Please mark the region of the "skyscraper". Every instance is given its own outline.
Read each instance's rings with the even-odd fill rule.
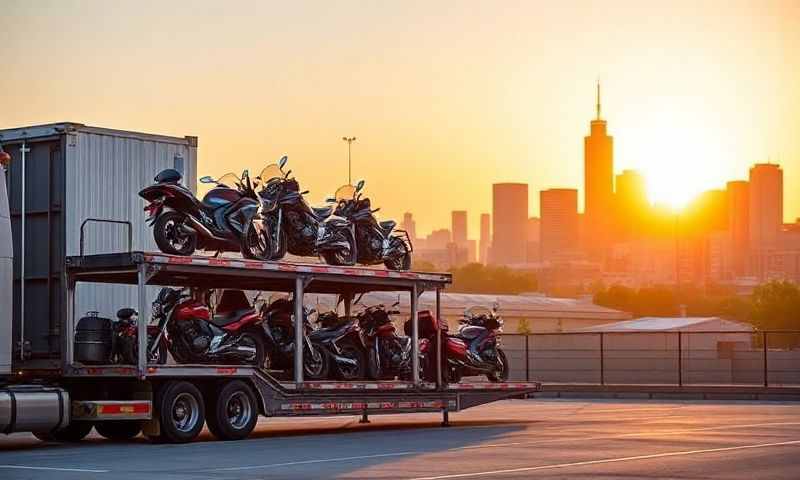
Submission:
[[[778,164],[755,164],[750,170],[749,177],[750,182],[749,203],[749,235],[753,273],[762,279],[766,268],[765,261],[767,252],[778,247],[780,242],[780,235],[783,218],[783,172]]]
[[[584,138],[584,180],[585,202],[584,208],[587,238],[585,243],[590,256],[595,257],[601,256],[608,246],[613,230],[613,220],[614,216],[613,207],[613,137],[607,135],[606,121],[601,118],[600,87],[598,82],[597,89],[596,118],[590,122],[590,135]]]
[[[493,185],[493,233],[490,259],[490,263],[504,265],[525,263],[526,259],[526,224],[528,216],[528,185],[519,183],[501,183]]]
[[[452,219],[452,239],[455,244],[461,246],[466,244],[468,235],[467,226],[467,211],[452,211],[451,217]]]
[[[479,250],[479,262],[484,264],[488,263],[488,253],[491,242],[491,216],[487,213],[482,213],[480,216],[480,227]]]
[[[578,228],[577,189],[548,189],[540,192],[541,220],[540,238],[541,248],[541,261],[554,261],[560,256],[574,253],[578,246]]]
[[[747,263],[749,248],[749,185],[747,181],[731,181],[727,183],[727,195],[728,227],[731,252],[731,271],[736,276],[743,276],[747,274]]]
[[[647,216],[648,204],[644,177],[636,170],[625,170],[616,177],[615,209],[617,222],[616,229],[620,237],[626,240],[639,237],[645,232],[645,220]]]
[[[416,225],[411,212],[406,212],[403,217],[402,228],[407,232],[409,236],[413,241],[417,238],[416,233]]]

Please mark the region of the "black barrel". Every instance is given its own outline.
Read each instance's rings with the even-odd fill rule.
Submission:
[[[111,320],[107,318],[99,317],[96,312],[89,312],[86,316],[80,319],[76,327],[75,336],[75,348],[74,357],[77,362],[88,364],[106,364],[110,363],[112,348],[112,324]]]

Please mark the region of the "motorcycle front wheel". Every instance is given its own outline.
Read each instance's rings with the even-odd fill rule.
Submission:
[[[154,239],[159,249],[164,253],[173,255],[188,256],[195,252],[197,243],[197,239],[195,235],[188,233],[184,233],[181,228],[186,220],[186,215],[175,211],[168,211],[159,216],[153,227]]]
[[[273,243],[266,224],[259,220],[255,219],[251,219],[245,228],[241,241],[241,252],[244,258],[255,259],[265,261],[272,259]]]
[[[328,360],[324,348],[318,344],[311,342],[310,345],[313,350],[308,352],[304,352],[304,376],[311,380],[324,380],[328,375],[329,369]]]
[[[504,382],[508,380],[509,374],[509,365],[505,353],[498,346],[497,351],[497,362],[498,368],[494,372],[486,374],[487,379],[491,382],[495,383]]]
[[[390,240],[390,251],[398,252],[390,258],[388,258],[383,262],[387,269],[392,270],[410,270],[412,262],[411,253],[403,240],[397,237],[392,237]]]

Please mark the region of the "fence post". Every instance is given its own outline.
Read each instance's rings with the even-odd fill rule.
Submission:
[[[682,378],[682,331],[677,331],[678,339],[678,385],[681,386],[683,385]]]
[[[525,374],[526,382],[530,382],[530,366],[529,361],[530,357],[529,346],[529,341],[530,335],[525,333]]]
[[[767,359],[768,355],[767,340],[767,332],[763,330],[762,334],[763,352],[763,376],[764,388],[768,387],[768,368]]]
[[[604,375],[604,333],[600,331],[600,384],[605,386]]]

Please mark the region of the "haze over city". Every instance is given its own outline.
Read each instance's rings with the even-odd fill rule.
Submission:
[[[536,2],[464,4],[320,2],[311,8],[286,4],[195,2],[3,2],[2,127],[68,120],[111,127],[200,137],[199,172],[218,176],[228,171],[255,170],[287,153],[293,170],[317,203],[347,179],[347,148],[342,135],[359,137],[353,145],[353,178],[366,178],[368,191],[385,218],[400,218],[405,211],[413,211],[421,234],[450,223],[450,210],[468,210],[470,237],[477,239],[479,213],[491,211],[492,182],[529,183],[529,216],[539,215],[539,190],[555,187],[578,188],[583,211],[583,141],[595,109],[595,81],[602,81],[603,116],[614,139],[614,174],[633,168],[645,174],[649,199],[679,208],[704,189],[723,188],[727,180],[746,179],[750,165],[770,160],[781,164],[784,174],[784,222],[800,217],[800,92],[795,88],[800,82],[800,5],[796,2],[672,2],[662,5],[641,5],[637,2],[568,2],[560,7]]]

